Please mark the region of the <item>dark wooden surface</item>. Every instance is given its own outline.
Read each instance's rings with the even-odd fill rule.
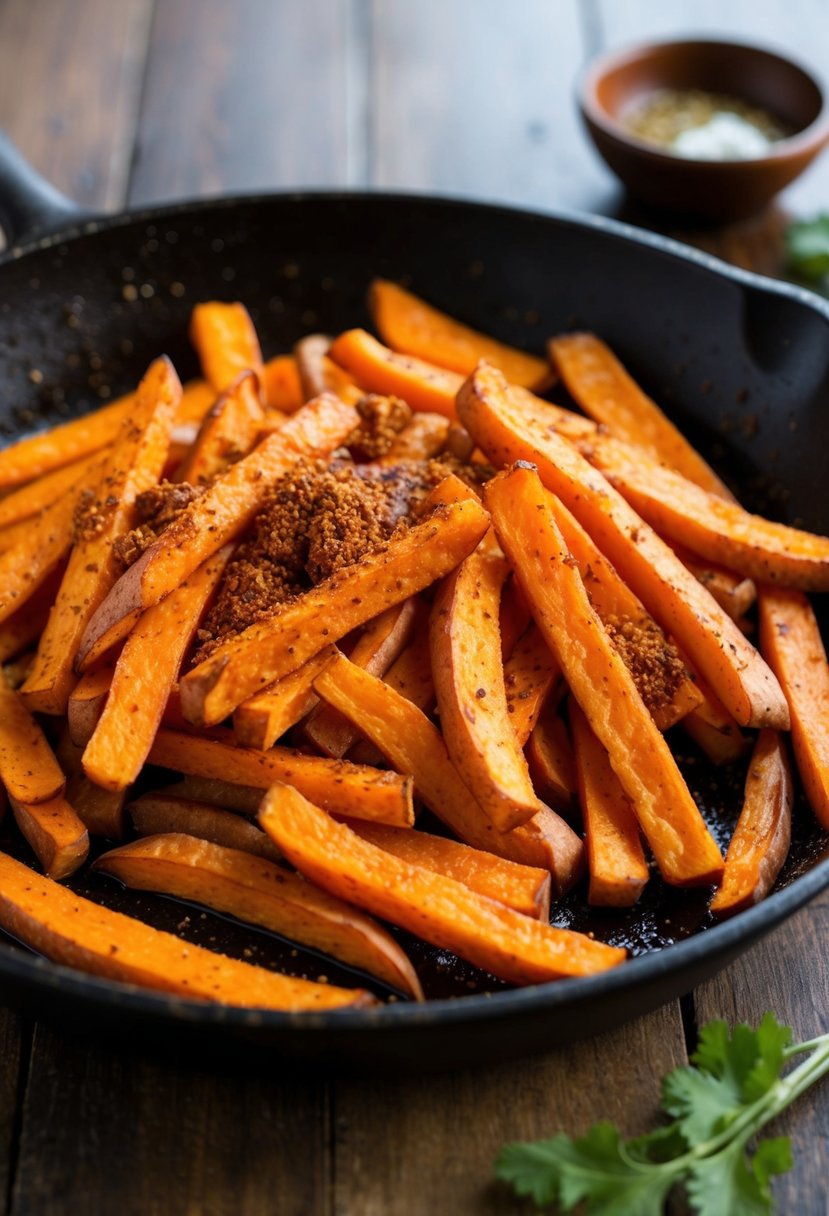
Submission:
[[[578,208],[633,215],[580,131],[572,100],[575,79],[589,57],[609,44],[690,30],[776,43],[810,62],[829,62],[829,31],[824,0],[659,0],[417,0],[34,0],[0,0],[0,123],[41,171],[77,199],[102,209],[223,190],[339,185],[411,188],[510,201],[540,208]],[[824,897],[691,996],[602,1038],[516,1064],[413,1079],[284,1078],[268,1067],[252,1075],[160,1058],[148,1050],[92,1045],[0,1010],[0,1204],[15,1216],[98,1213],[212,1216],[493,1216],[522,1210],[490,1177],[493,1156],[504,1139],[579,1130],[597,1117],[611,1117],[633,1132],[654,1119],[659,1075],[686,1057],[686,1034],[711,1016],[754,1021],[770,1006],[807,1036],[826,1030],[829,981],[820,941],[829,909]],[[799,1104],[784,1122],[795,1138],[796,1170],[776,1186],[781,1212],[812,1216],[826,1211],[829,1086]],[[739,262],[774,270],[779,257],[779,212],[723,232],[694,233],[692,239]],[[781,208],[803,213],[829,206],[829,156],[782,198]]]

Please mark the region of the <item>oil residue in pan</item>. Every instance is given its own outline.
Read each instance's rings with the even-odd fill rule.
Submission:
[[[77,893],[114,910],[128,914],[190,942],[256,964],[297,976],[350,986],[367,986],[386,999],[399,999],[373,979],[275,935],[178,900],[125,889],[116,881],[84,870],[67,884]],[[552,923],[592,934],[598,939],[626,947],[633,957],[662,949],[703,931],[715,923],[707,911],[710,889],[685,890],[669,887],[655,873],[636,906],[629,909],[598,909],[587,906],[585,881],[552,908]],[[721,848],[725,851],[740,809],[747,761],[718,769],[676,731],[672,741],[688,784]],[[506,990],[508,986],[453,955],[388,926],[417,969],[427,998],[454,998]],[[829,839],[820,829],[802,795],[796,801],[793,825],[793,846],[776,888],[784,888],[829,853]],[[0,847],[32,865],[32,857],[25,842],[6,825],[0,837]],[[108,846],[97,844],[95,856]]]

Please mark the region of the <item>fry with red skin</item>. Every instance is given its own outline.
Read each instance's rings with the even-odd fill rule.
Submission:
[[[162,601],[146,611],[131,632],[115,665],[106,702],[82,758],[84,772],[95,784],[110,790],[123,790],[137,779],[149,753],[182,661],[191,643],[202,617],[232,554],[233,546],[229,545],[210,558]]]
[[[713,764],[722,765],[735,762],[746,754],[750,746],[750,740],[743,732],[732,716],[706,687],[699,685],[704,700],[682,720],[682,728],[701,749]]]
[[[170,833],[142,839],[102,855],[91,868],[115,877],[129,887],[182,898],[301,943],[379,978],[382,982],[416,1000],[423,1000],[422,987],[408,958],[390,935],[368,916],[275,863],[181,833]]]
[[[12,798],[10,802],[18,827],[34,851],[47,876],[57,881],[68,877],[84,863],[89,853],[89,838],[87,829],[65,797],[59,796],[46,802],[35,804],[24,804]]]
[[[736,622],[750,611],[756,601],[757,595],[756,584],[751,580],[713,563],[703,561],[682,545],[671,541],[671,546],[685,565]]]
[[[253,323],[244,305],[238,302],[230,303],[210,301],[195,306],[191,317],[190,338],[199,356],[204,376],[217,395],[226,391],[239,374],[248,370],[255,372],[261,383],[264,368],[260,345]]]
[[[580,875],[584,858],[580,839],[557,815],[545,808],[526,823],[509,832],[501,832],[490,822],[452,765],[442,736],[421,710],[387,684],[352,664],[340,654],[314,683],[320,695],[351,719],[397,770],[413,776],[418,797],[462,842],[520,863],[551,870],[555,897],[569,889]]]
[[[479,805],[500,831],[507,832],[532,818],[539,809],[523,753],[510,723],[499,632],[500,593],[509,568],[503,558],[481,545],[445,580],[434,601],[430,622],[432,670],[443,736],[452,762]]]
[[[710,912],[719,917],[730,916],[761,901],[770,891],[786,859],[790,845],[793,796],[793,784],[786,742],[781,733],[767,730],[760,733],[753,752],[746,781],[743,807],[728,849],[723,877],[710,905]]]
[[[226,957],[150,927],[133,918],[112,911],[82,897],[6,855],[0,853],[0,926],[20,941],[51,960],[88,973],[198,1001],[266,1009],[327,1009],[376,1003],[369,993],[359,989],[349,990],[292,978]]]
[[[547,705],[535,725],[526,745],[527,760],[534,787],[539,797],[554,810],[566,816],[573,806],[577,789],[574,758],[566,726],[558,711]]]
[[[661,461],[712,493],[723,495],[730,494],[726,486],[651,398],[645,394],[606,345],[591,333],[570,333],[551,339],[548,345],[548,352],[570,394],[589,417],[603,425],[613,434],[642,447]]]
[[[510,382],[536,390],[546,389],[552,379],[551,370],[546,360],[500,342],[465,325],[435,308],[395,283],[382,279],[374,279],[369,289],[369,305],[375,325],[383,341],[395,351],[419,357],[439,366],[467,376],[482,359],[499,369]]]
[[[293,349],[304,398],[308,400],[325,392],[333,393],[353,405],[364,396],[363,390],[359,388],[351,376],[329,358],[328,354],[332,341],[329,335],[311,334],[298,341]]]
[[[174,481],[186,481],[194,485],[210,481],[231,463],[247,455],[257,438],[264,418],[264,412],[260,403],[259,385],[255,373],[248,371],[240,374],[219,397],[205,416],[191,447],[175,473]]]
[[[511,472],[497,475],[485,488],[485,497],[498,538],[525,592],[537,624],[561,668],[569,687],[610,756],[611,764],[632,803],[665,880],[675,885],[702,885],[718,879],[723,869],[721,855],[693,800],[666,743],[645,706],[629,672],[589,602],[584,585],[547,506],[547,495],[534,468],[516,466]]]
[[[69,697],[67,708],[67,725],[72,742],[78,747],[84,748],[94,733],[108,696],[115,667],[114,661],[106,663],[83,675],[73,689]]]
[[[53,714],[65,714],[70,693],[76,681],[74,663],[87,624],[118,578],[119,566],[112,543],[134,526],[136,519],[136,500],[139,495],[157,484],[167,455],[172,425],[181,397],[181,386],[171,363],[163,356],[150,366],[137,390],[134,408],[119,434],[100,481],[95,485],[94,526],[82,529],[76,539],[50,618],[40,640],[35,662],[21,693],[32,710]]]
[[[579,798],[584,822],[589,878],[588,902],[593,906],[628,907],[635,904],[650,877],[641,841],[639,826],[633,808],[612,768],[606,750],[596,737],[584,714],[575,701],[570,701],[570,716]]]
[[[26,706],[19,694],[11,689],[0,671],[0,779],[10,797],[26,805],[46,802],[62,794],[65,787],[64,775],[41,728]]]
[[[235,746],[229,731],[227,741],[184,734],[162,728],[157,735],[148,757],[148,762],[181,772],[265,789],[276,780],[293,784],[316,803],[333,813],[380,821],[408,828],[414,821],[411,778],[342,761],[312,756],[278,747],[263,752]]]
[[[127,808],[135,831],[139,836],[154,836],[165,833],[183,833],[228,848],[239,850],[274,861],[281,861],[281,855],[263,831],[239,814],[207,804],[191,801],[160,790],[141,796]],[[261,791],[256,792],[261,802]]]
[[[240,704],[265,686],[293,671],[328,643],[335,642],[382,611],[411,597],[452,569],[474,548],[488,527],[488,516],[478,503],[467,501],[443,508],[390,541],[388,545],[334,575],[276,611],[272,617],[251,626],[221,646],[182,679],[180,689],[185,716],[196,725],[209,725],[220,722]]]
[[[359,421],[356,411],[333,396],[325,396],[296,412],[278,431],[261,441],[249,455],[231,466],[171,524],[115,584],[90,620],[79,649],[78,664],[82,671],[127,634],[139,615],[181,584],[197,567],[245,530],[261,506],[273,484],[301,458],[327,454],[340,443]]]
[[[233,728],[235,737],[241,746],[268,749],[317,705],[319,700],[312,687],[315,678],[335,655],[335,647],[329,644],[295,671],[288,674],[260,693],[241,703],[233,713]]]
[[[463,376],[414,357],[393,352],[362,329],[352,329],[337,337],[330,348],[330,358],[353,375],[365,390],[399,397],[406,401],[412,410],[440,414],[450,419],[455,419],[455,397],[463,381]]]
[[[348,827],[337,823],[290,787],[274,786],[266,793],[258,820],[288,859],[313,882],[339,896],[405,928],[440,948],[448,949],[509,982],[517,984],[539,983],[569,976],[593,974],[619,964],[626,951],[600,943],[580,934],[543,924],[473,892],[457,881],[402,861],[358,838]]]
[[[90,835],[118,841],[123,837],[125,824],[124,808],[127,795],[125,791],[110,791],[96,785],[85,776],[82,765],[83,746],[75,746],[66,727],[59,738],[56,748],[56,756],[66,777],[66,798],[88,830]]]
[[[809,802],[821,826],[829,831],[829,666],[824,645],[813,609],[805,596],[798,592],[763,587],[759,597],[759,628],[761,649],[780,680],[790,706],[792,718],[791,733],[793,750],[799,774]]]
[[[348,826],[361,838],[405,861],[454,879],[476,892],[536,919],[548,922],[550,910],[550,873],[544,869],[522,865],[459,842],[425,832],[395,828],[350,819]]]
[[[788,729],[788,708],[779,685],[770,669],[729,617],[650,528],[600,474],[566,442],[515,407],[498,372],[482,367],[467,381],[457,398],[461,419],[495,464],[533,461],[545,485],[565,503],[660,626],[687,652],[689,659],[740,725]]]

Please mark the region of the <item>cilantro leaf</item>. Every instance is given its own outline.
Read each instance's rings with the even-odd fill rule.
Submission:
[[[787,256],[791,268],[804,278],[818,282],[829,273],[829,213],[824,213],[811,220],[796,222],[790,225],[785,234]]]
[[[569,1211],[584,1200],[588,1212],[597,1216],[628,1216],[632,1211],[644,1216],[659,1216],[674,1180],[672,1172],[659,1173],[628,1158],[616,1128],[608,1122],[594,1124],[584,1137],[574,1140],[563,1134],[531,1144],[514,1143],[504,1146],[496,1162],[496,1176],[511,1184],[519,1195],[532,1197],[539,1206],[557,1202],[562,1210]]]
[[[745,1136],[734,1141],[724,1150],[710,1157],[698,1160],[691,1168],[686,1184],[688,1199],[699,1216],[721,1216],[725,1211],[731,1216],[768,1216],[773,1210],[769,1179],[774,1174],[788,1171],[792,1163],[790,1144],[787,1137],[762,1141],[753,1157],[745,1157]]]
[[[707,1141],[722,1131],[740,1110],[742,1104],[739,1090],[732,1078],[720,1078],[691,1067],[674,1069],[663,1081],[662,1092],[662,1104],[665,1111],[676,1118],[678,1128],[689,1146]]]

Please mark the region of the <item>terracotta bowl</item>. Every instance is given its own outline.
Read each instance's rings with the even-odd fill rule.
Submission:
[[[790,60],[770,51],[735,43],[695,40],[652,44],[608,54],[592,63],[581,82],[579,99],[582,115],[599,153],[635,197],[649,205],[690,217],[720,222],[741,218],[758,211],[807,167],[829,140],[829,111],[823,89],[814,77]],[[629,108],[661,88],[705,90],[730,94],[767,110],[794,132],[761,157],[744,160],[710,161],[688,159],[664,152],[629,133],[621,121]]]

